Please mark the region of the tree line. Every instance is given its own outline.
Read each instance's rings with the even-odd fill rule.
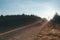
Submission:
[[[27,15],[23,14],[21,15],[7,15],[5,16],[1,15],[0,18],[0,32],[2,32],[10,30],[15,28],[20,27],[24,25],[27,25],[36,21],[38,20],[36,19],[40,19],[42,18],[32,15]]]

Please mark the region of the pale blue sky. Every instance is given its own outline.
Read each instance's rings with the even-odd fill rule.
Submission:
[[[12,15],[25,13],[26,14],[30,14],[28,15],[33,14],[39,16],[43,18],[44,17],[48,19],[48,18],[52,18],[55,13],[56,12],[60,13],[60,0],[0,0],[0,15]]]

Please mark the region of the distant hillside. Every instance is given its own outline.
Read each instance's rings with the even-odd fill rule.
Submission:
[[[41,18],[33,15],[27,15],[23,14],[21,15],[7,15],[5,16],[1,15],[0,18],[0,32],[8,31],[9,30],[19,27],[30,24],[37,21],[42,20]]]

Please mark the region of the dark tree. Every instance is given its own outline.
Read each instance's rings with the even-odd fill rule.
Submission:
[[[53,22],[59,24],[60,24],[60,16],[56,13],[54,17],[53,18]]]

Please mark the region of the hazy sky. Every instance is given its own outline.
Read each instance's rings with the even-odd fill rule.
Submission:
[[[48,18],[52,18],[55,13],[56,12],[60,13],[60,0],[0,0],[0,15],[5,15],[9,14],[7,15],[16,14],[23,14],[21,13],[30,14],[28,15],[32,14],[42,17]]]

